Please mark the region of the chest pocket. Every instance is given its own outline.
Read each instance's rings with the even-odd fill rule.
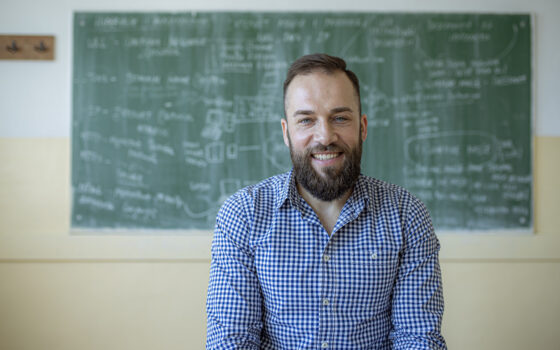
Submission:
[[[354,251],[353,258],[354,264],[376,266],[376,265],[385,267],[386,268],[397,265],[399,257],[398,251],[387,249],[379,249],[375,247],[360,247]]]

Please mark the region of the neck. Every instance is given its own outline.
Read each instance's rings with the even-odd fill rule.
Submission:
[[[352,189],[349,190],[341,196],[341,197],[331,201],[324,201],[315,197],[299,184],[297,184],[298,192],[311,207],[317,215],[323,226],[330,236],[344,205],[352,193]]]

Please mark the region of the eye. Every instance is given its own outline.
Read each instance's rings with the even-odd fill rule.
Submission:
[[[298,124],[303,125],[307,125],[311,123],[312,121],[312,119],[310,118],[303,118],[298,120]]]
[[[334,119],[336,122],[341,123],[345,122],[349,119],[345,116],[335,116]]]

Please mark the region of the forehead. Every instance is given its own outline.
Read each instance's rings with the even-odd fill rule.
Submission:
[[[287,89],[285,105],[286,111],[294,108],[299,109],[303,108],[315,110],[319,108],[349,107],[354,111],[358,112],[358,98],[352,83],[344,72],[339,71],[328,74],[323,72],[318,71],[307,74],[295,76]]]

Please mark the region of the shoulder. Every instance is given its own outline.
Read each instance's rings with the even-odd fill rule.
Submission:
[[[400,186],[383,181],[369,176],[361,175],[360,177],[360,181],[368,198],[373,205],[382,207],[391,206],[397,209],[407,211],[413,208],[425,207],[423,203],[414,195],[406,189]]]
[[[263,205],[270,204],[272,207],[276,201],[281,199],[286,183],[289,179],[289,173],[281,174],[266,179],[258,183],[246,187],[239,190],[228,198],[223,204],[222,208],[226,208],[244,206],[254,207],[256,205]]]
[[[394,213],[398,216],[400,224],[400,236],[406,250],[412,252],[408,257],[416,260],[417,254],[432,253],[439,250],[439,242],[437,238],[429,211],[423,202],[414,195],[404,188],[396,185],[387,183],[376,179],[369,178],[367,181],[371,183],[371,187],[378,198],[385,198],[378,201],[374,201],[378,206],[378,210],[381,210]]]
[[[381,216],[386,218],[398,225],[398,230],[395,230],[402,239],[409,244],[435,235],[431,218],[427,208],[423,202],[410,192],[403,187],[363,175],[361,181],[370,201],[369,206],[374,216]]]
[[[246,187],[239,190],[228,198],[222,205],[217,218],[217,224],[236,225],[243,225],[250,228],[258,217],[265,217],[272,216],[271,214],[283,199],[284,193],[289,179],[290,173],[285,173],[268,178],[258,183]]]

